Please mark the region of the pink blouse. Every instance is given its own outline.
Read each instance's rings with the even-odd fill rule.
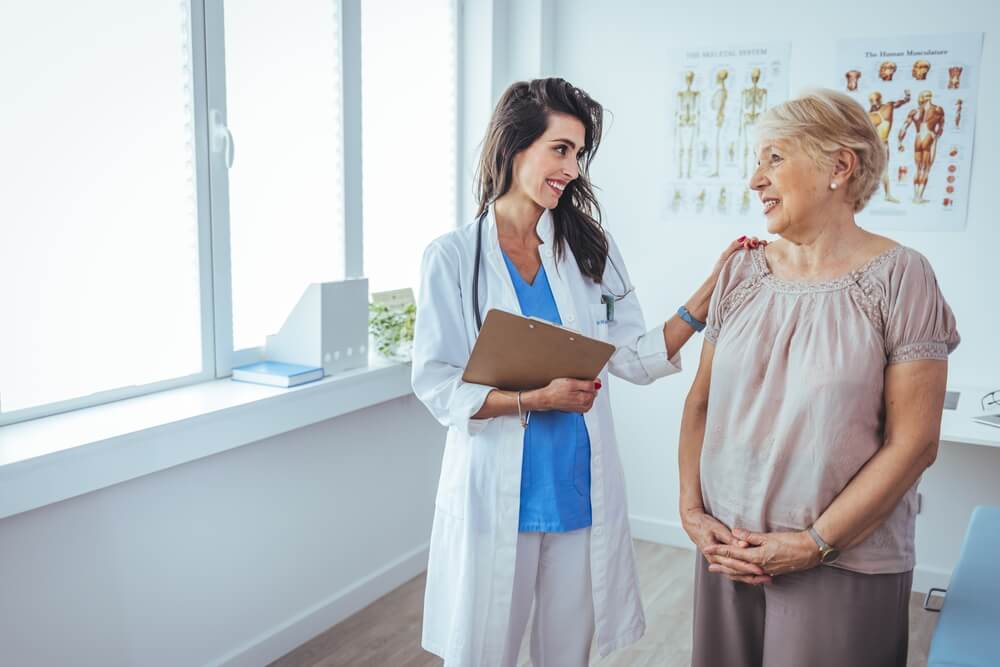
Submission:
[[[883,405],[884,371],[889,364],[926,359],[944,359],[960,343],[954,317],[941,293],[931,266],[920,253],[897,245],[846,276],[823,282],[787,281],[770,274],[763,247],[735,254],[724,268],[712,296],[705,337],[715,345],[707,419],[701,462],[701,485],[706,510],[728,526],[768,532],[807,529],[884,443],[885,413]],[[899,573],[914,568],[914,534],[917,483],[913,485],[884,522],[860,544],[843,552],[835,566],[863,573]]]

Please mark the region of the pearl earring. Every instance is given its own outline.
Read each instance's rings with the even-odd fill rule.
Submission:
[[[834,182],[830,184],[830,190],[835,190],[838,188],[838,184],[835,182]]]

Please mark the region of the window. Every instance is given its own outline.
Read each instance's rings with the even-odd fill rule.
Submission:
[[[277,332],[309,283],[343,279],[344,271],[343,189],[340,50],[338,4],[335,0],[297,0],[293,5],[262,0],[225,4],[225,81],[228,124],[238,149],[229,172],[229,216],[232,263],[233,346],[237,350],[262,346],[266,335]]]
[[[418,286],[422,250],[431,240],[455,227],[456,195],[456,81],[456,10],[454,0],[427,0],[417,3],[400,0],[363,0],[362,5],[362,56],[364,267],[372,292]]]
[[[0,16],[0,72],[9,95],[0,106],[0,184],[0,401],[0,425],[228,375],[233,364],[253,360],[271,333],[276,333],[309,283],[341,279],[364,264],[374,290],[417,285],[421,248],[432,238],[454,227],[456,167],[456,0],[298,0],[293,5],[256,0],[225,4],[218,0],[101,0],[80,4],[41,0],[5,8]],[[366,220],[344,218],[361,206]]]
[[[175,0],[104,0],[88,3],[41,1],[8,6],[0,23],[0,77],[8,94],[0,108],[0,180],[4,191],[0,204],[0,423],[59,410],[66,402],[90,396],[92,402],[115,397],[121,388],[151,387],[209,377],[212,331],[203,296],[210,284],[199,219],[190,19],[187,8]]]

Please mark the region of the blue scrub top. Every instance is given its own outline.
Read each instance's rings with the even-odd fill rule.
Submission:
[[[532,412],[524,434],[519,523],[519,532],[566,532],[590,526],[592,522],[590,461],[591,455],[589,436],[583,414],[558,411]],[[532,285],[524,281],[505,252],[504,257],[524,316],[531,316],[561,325],[561,320],[544,267],[540,267]]]

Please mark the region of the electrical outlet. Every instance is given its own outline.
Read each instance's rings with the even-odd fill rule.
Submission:
[[[945,410],[953,410],[957,409],[958,404],[960,396],[960,392],[956,391],[946,391],[944,406],[943,406]]]

